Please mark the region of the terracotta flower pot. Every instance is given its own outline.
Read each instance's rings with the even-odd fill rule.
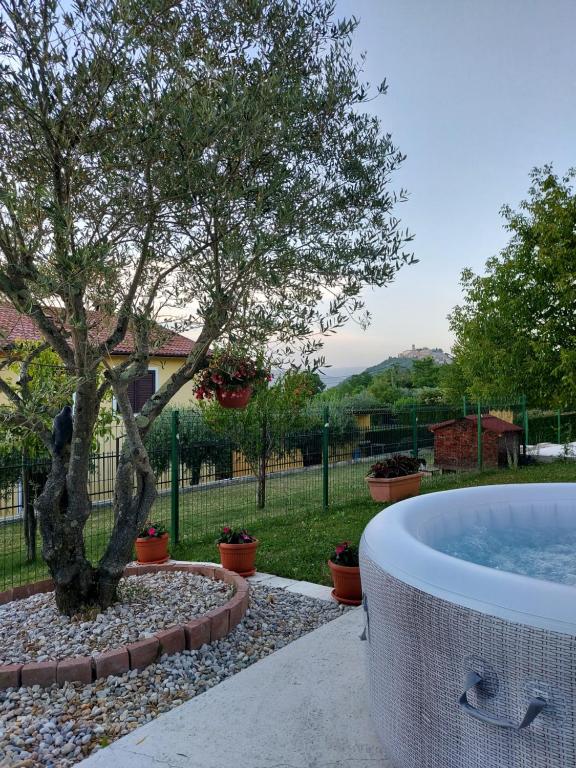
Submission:
[[[221,563],[223,568],[235,572],[244,577],[251,576],[256,572],[255,565],[256,551],[259,544],[258,540],[252,541],[254,542],[237,544],[219,543],[218,546],[220,554]]]
[[[383,478],[365,477],[373,500],[379,502],[394,502],[419,494],[423,473],[420,472],[396,478]]]
[[[246,407],[250,399],[252,392],[252,386],[247,386],[241,389],[220,389],[216,390],[216,397],[220,405],[225,408],[232,409],[240,409]]]
[[[362,601],[362,591],[360,575],[360,568],[352,566],[343,566],[328,560],[334,586],[332,593],[333,598],[340,603],[347,605],[360,605]]]
[[[137,562],[141,564],[158,564],[166,562],[169,558],[168,547],[169,535],[166,533],[159,537],[147,537],[137,538],[135,543],[137,558]]]

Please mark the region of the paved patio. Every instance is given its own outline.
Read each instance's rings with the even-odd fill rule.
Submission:
[[[362,609],[354,609],[274,653],[195,698],[164,714],[80,763],[83,768],[225,768],[228,764],[247,768],[393,768],[383,755],[370,719],[366,694],[363,645],[359,638],[363,625]],[[319,585],[283,579],[267,574],[256,574],[253,581],[329,600],[330,588]]]

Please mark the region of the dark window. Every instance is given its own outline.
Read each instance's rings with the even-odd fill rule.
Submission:
[[[149,370],[146,375],[132,382],[128,388],[128,394],[134,413],[139,413],[145,403],[156,390],[156,376],[155,371]]]

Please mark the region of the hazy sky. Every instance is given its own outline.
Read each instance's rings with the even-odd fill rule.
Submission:
[[[460,298],[459,274],[466,265],[480,272],[486,259],[499,251],[508,239],[499,212],[504,202],[514,206],[527,195],[530,168],[552,161],[558,173],[576,165],[576,45],[576,0],[339,0],[339,16],[355,15],[361,20],[354,47],[367,53],[366,78],[377,85],[385,76],[389,85],[388,95],[368,105],[381,117],[383,126],[407,157],[395,185],[407,187],[411,199],[398,209],[403,222],[415,235],[413,247],[420,264],[403,269],[395,282],[386,288],[366,292],[367,305],[373,314],[373,323],[366,333],[351,325],[325,344],[326,360],[335,366],[372,364],[411,345],[451,347],[446,315]]]

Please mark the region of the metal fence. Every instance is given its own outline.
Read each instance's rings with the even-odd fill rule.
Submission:
[[[372,462],[399,451],[422,458],[427,463],[424,482],[431,483],[441,471],[481,470],[497,464],[521,460],[526,442],[564,442],[576,435],[576,412],[530,412],[524,402],[482,404],[465,402],[457,406],[442,405],[397,407],[391,406],[353,410],[323,405],[308,410],[296,427],[263,414],[261,420],[248,426],[240,413],[224,434],[207,427],[197,410],[171,411],[162,415],[147,446],[157,477],[158,496],[152,517],[170,528],[173,542],[215,535],[222,525],[249,526],[256,521],[298,512],[302,519],[333,506],[344,506],[367,497],[365,477]],[[34,495],[40,491],[49,465],[44,461],[21,461],[0,467],[0,589],[38,579],[46,573],[33,506]],[[92,560],[97,560],[104,550],[113,522],[114,480],[123,437],[120,431],[105,442],[105,450],[92,457],[90,492],[93,508],[84,532],[87,551]],[[484,422],[490,413],[518,425],[518,455],[511,451],[490,454]],[[456,419],[450,438],[452,448],[462,461],[454,466],[438,466],[433,425]]]

